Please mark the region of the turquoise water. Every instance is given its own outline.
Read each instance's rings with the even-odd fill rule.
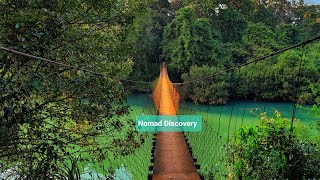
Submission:
[[[279,111],[282,117],[287,118],[291,121],[293,114],[293,104],[286,102],[272,102],[250,101],[232,101],[225,105],[216,105],[196,104],[192,102],[181,102],[178,114],[199,115],[201,116],[204,124],[202,131],[186,133],[189,142],[193,152],[193,157],[197,159],[197,163],[201,165],[199,173],[208,179],[226,179],[226,177],[230,172],[231,167],[228,163],[227,145],[229,141],[232,143],[236,136],[239,128],[243,125],[246,126],[253,126],[258,125],[261,113],[266,112],[268,117],[275,117],[274,112]],[[316,127],[316,123],[320,118],[312,114],[303,108],[297,108],[294,117],[294,123],[300,122],[303,126],[304,134],[311,138],[316,138],[320,135]],[[149,95],[143,94],[136,94],[128,97],[128,104],[132,106],[137,106],[146,109],[153,106],[152,100]]]
[[[275,111],[279,111],[284,118],[292,119],[293,115],[293,103],[287,102],[273,102],[251,101],[233,101],[229,102],[225,105],[216,105],[198,104],[191,102],[185,101],[180,102],[180,108],[179,114],[184,114],[201,115],[203,119],[207,119],[214,125],[218,126],[218,120],[222,124],[226,124],[226,121],[230,122],[231,129],[235,130],[242,125],[254,125],[260,118],[260,113],[266,112],[268,117],[273,117],[275,112]],[[308,106],[304,106],[304,108],[297,107],[294,116],[295,122],[300,121],[304,125],[308,126],[310,135],[315,135],[316,129],[314,129],[316,123],[320,118],[314,115],[310,112],[306,110]],[[136,106],[141,107],[146,109],[152,107],[153,103],[150,95],[146,94],[132,94],[128,99],[127,103],[131,106]]]
[[[256,124],[260,117],[260,113],[266,111],[268,117],[273,116],[275,110],[280,111],[283,117],[291,119],[292,117],[293,103],[284,102],[238,101],[234,101],[224,105],[213,105],[197,104],[190,102],[181,102],[179,114],[185,114],[200,115],[207,122],[207,129],[211,129],[213,131],[203,131],[199,134],[189,134],[191,145],[192,143],[192,136],[195,141],[198,135],[202,141],[197,141],[198,148],[193,146],[195,156],[199,159],[199,163],[203,165],[210,164],[211,166],[216,168],[215,172],[220,173],[225,171],[220,167],[224,167],[222,163],[225,158],[224,154],[221,153],[224,141],[216,141],[215,139],[218,135],[225,139],[228,135],[232,136],[237,129],[242,125],[246,125],[251,126]],[[148,168],[151,164],[150,162],[151,154],[150,150],[152,145],[151,135],[142,147],[135,150],[133,154],[116,159],[108,157],[106,161],[93,163],[95,167],[89,168],[91,165],[86,168],[82,174],[82,179],[98,179],[98,177],[105,177],[104,173],[107,171],[97,168],[101,165],[105,165],[105,167],[109,167],[111,162],[113,163],[115,168],[111,176],[116,179],[146,179],[148,172],[149,174]],[[133,108],[132,115],[133,116],[144,114],[154,114],[154,106],[150,95],[146,94],[134,94],[128,97],[127,104]],[[318,132],[315,128],[315,124],[320,118],[301,108],[297,108],[295,118],[299,119],[301,123],[308,127],[310,137],[311,136],[319,136]],[[205,166],[200,166],[205,168],[200,170],[204,172],[206,171]],[[207,153],[203,154],[203,149],[207,149]],[[208,162],[200,160],[205,158]],[[211,153],[213,157],[208,157]],[[200,156],[204,154],[204,158]]]
[[[250,101],[234,101],[224,105],[196,105],[195,103],[189,102],[183,103],[182,106],[186,105],[187,106],[201,112],[206,112],[220,115],[220,111],[223,115],[234,116],[241,116],[245,115],[245,119],[248,118],[252,118],[257,117],[260,113],[265,112],[269,115],[273,115],[276,110],[281,112],[282,117],[292,118],[293,114],[293,103],[283,102],[272,102]],[[295,114],[295,118],[301,120],[301,122],[312,122],[320,119],[312,114],[304,109],[297,107]]]
[[[293,103],[249,101],[251,102],[241,101],[234,101],[224,105],[213,105],[197,104],[190,102],[181,102],[179,114],[185,114],[200,115],[206,123],[207,125],[202,132],[196,132],[187,134],[193,149],[195,157],[198,158],[199,164],[202,164],[200,172],[204,174],[207,170],[206,167],[210,167],[209,169],[217,173],[223,174],[227,172],[224,162],[226,158],[223,147],[224,147],[226,137],[230,135],[231,138],[241,125],[246,125],[251,126],[256,124],[260,118],[260,113],[266,111],[268,116],[273,116],[275,111],[276,110],[281,112],[282,116],[291,119],[292,117]],[[115,179],[146,179],[149,173],[148,166],[152,165],[150,162],[151,155],[150,151],[151,147],[151,138],[150,140],[140,148],[136,149],[133,154],[122,157],[118,157],[113,161],[118,162],[114,164],[115,171],[110,175]],[[136,116],[140,115],[155,114],[154,107],[150,94],[133,94],[127,99],[127,103],[132,109],[131,114],[134,120]],[[303,109],[297,108],[295,118],[300,119],[301,123],[308,126],[310,136],[318,135],[314,125],[319,118],[315,116]],[[94,168],[89,168],[82,175],[82,179],[98,179],[98,177],[106,177],[101,173],[105,173],[105,171]],[[109,166],[110,156],[107,161],[91,164],[96,167],[100,165]],[[217,135],[223,138],[218,141],[216,139]],[[201,137],[202,141],[196,140]]]
[[[180,109],[184,108],[188,109],[189,113],[197,114],[202,113],[217,114],[215,115],[220,116],[220,112],[224,116],[231,116],[232,114],[232,119],[237,118],[242,118],[243,114],[245,119],[256,119],[260,113],[265,112],[269,115],[273,115],[276,110],[281,112],[282,117],[292,118],[293,112],[293,103],[287,102],[273,102],[251,101],[233,101],[223,105],[216,105],[198,104],[191,102],[181,102]],[[133,106],[138,106],[148,108],[148,106],[154,106],[150,95],[146,94],[134,94],[129,97],[127,101],[128,105]],[[316,116],[304,109],[297,107],[295,114],[295,118],[300,120],[302,122],[307,123],[311,123],[320,120],[320,117]],[[184,113],[183,111],[179,114]],[[308,107],[307,105],[303,107]]]

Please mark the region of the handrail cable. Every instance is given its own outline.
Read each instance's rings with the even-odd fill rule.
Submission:
[[[10,53],[16,54],[27,57],[29,58],[38,60],[47,62],[52,64],[56,64],[57,65],[67,67],[76,70],[81,70],[81,71],[90,73],[96,75],[105,77],[109,77],[107,74],[101,73],[83,68],[77,67],[67,64],[59,62],[41,57],[40,57],[25,53],[19,51],[4,47],[0,46],[0,50]],[[132,82],[133,83],[150,84],[153,82],[141,81],[131,80],[129,79],[119,78],[113,77],[115,78],[110,78],[112,79],[120,81]]]
[[[267,55],[260,57],[259,57],[252,61],[243,63],[244,64],[237,65],[230,68],[214,74],[195,79],[180,83],[172,83],[178,85],[186,84],[206,79],[210,77],[213,77],[232,70],[254,63],[264,60],[267,58],[284,52],[295,48],[300,46],[304,46],[310,43],[319,39],[320,39],[320,35],[318,35],[318,36],[298,44],[285,48],[275,51]],[[103,73],[101,73],[86,69],[77,67],[67,64],[51,60],[41,57],[40,57],[25,53],[12,49],[0,46],[0,50],[10,53],[21,55],[27,57],[34,59],[43,61],[61,66],[63,66],[71,68],[76,70],[80,70],[86,72],[96,75],[101,76],[108,77],[108,75]],[[154,82],[143,81],[139,81],[121,78],[111,78],[116,80],[130,82],[134,83],[149,84],[153,83]]]
[[[298,44],[285,48],[275,51],[267,55],[260,57],[259,57],[252,61],[243,63],[244,64],[237,65],[230,68],[217,73],[206,76],[199,78],[195,79],[180,83],[173,83],[176,84],[180,84],[178,85],[191,83],[193,82],[200,81],[206,79],[210,77],[213,77],[221,74],[241,67],[246,66],[250,64],[259,62],[260,61],[264,60],[269,57],[271,57],[273,56],[284,52],[295,48],[300,46],[304,46],[310,43],[319,39],[320,39],[320,35],[317,36],[313,38]]]

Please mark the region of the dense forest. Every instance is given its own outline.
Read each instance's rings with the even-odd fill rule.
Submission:
[[[150,135],[137,133],[130,113],[130,109],[125,102],[129,93],[140,92],[150,92],[151,87],[129,81],[118,81],[124,79],[147,82],[154,82],[159,74],[159,62],[167,62],[171,81],[182,84],[191,80],[213,74],[307,40],[320,34],[320,6],[307,4],[302,0],[297,1],[277,0],[85,0],[0,0],[0,46],[63,63],[70,66],[61,66],[12,53],[0,52],[0,173],[10,169],[17,179],[80,179],[80,173],[78,162],[90,162],[101,161],[111,156],[128,156],[145,142],[149,142]],[[178,87],[185,100],[206,104],[225,104],[234,99],[291,102],[313,105],[309,110],[320,117],[320,41],[305,45],[268,58],[264,61],[253,64],[200,81],[189,83]],[[304,178],[319,177],[319,137],[308,142],[297,134],[296,138],[292,137],[286,120],[277,115],[274,119],[267,119],[273,123],[261,122],[261,126],[240,130],[240,138],[234,145],[232,150],[234,167],[233,178]],[[276,168],[273,163],[263,164],[260,159],[275,139],[277,147],[270,153],[276,163],[279,156],[283,158]],[[114,173],[114,169],[105,170],[107,175]],[[274,167],[269,173],[260,169]],[[260,143],[263,139],[269,139],[266,144]],[[297,168],[300,173],[292,174],[286,172],[296,172]],[[87,73],[94,70],[97,74]]]
[[[280,1],[254,1],[250,0],[240,1],[214,1],[210,0],[200,1],[174,1],[170,3],[164,0],[152,3],[146,11],[134,21],[135,32],[136,53],[134,55],[134,70],[132,74],[135,78],[147,80],[154,80],[158,73],[157,65],[160,60],[165,61],[169,63],[170,76],[174,82],[182,82],[212,74],[272,52],[301,42],[316,36],[320,33],[319,6],[307,6],[303,1],[296,2]],[[209,79],[200,83],[194,83],[187,87],[189,98],[197,102],[215,104],[226,103],[228,99],[249,97],[255,99],[279,101],[289,101],[294,99],[296,86],[298,86],[296,78],[298,71],[299,62],[302,55],[304,60],[302,74],[303,78],[299,84],[303,90],[297,96],[299,103],[310,103],[319,102],[317,89],[319,89],[319,43],[300,49],[296,49],[272,58],[265,62],[252,66],[242,68],[240,72],[233,72],[238,84],[234,83],[235,79],[231,77],[231,73],[223,75],[214,80]]]

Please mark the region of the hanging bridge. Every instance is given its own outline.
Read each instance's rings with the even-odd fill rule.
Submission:
[[[155,137],[155,145],[153,151],[153,160],[152,158],[153,165],[151,169],[153,173],[148,178],[157,179],[202,179],[198,173],[197,168],[185,136],[182,132],[158,132]],[[160,69],[160,74],[155,88],[152,95],[152,98],[159,115],[165,115],[174,116],[178,114],[179,106],[180,96],[174,85],[170,80],[168,76],[166,64],[162,62]],[[187,81],[180,84],[185,84],[203,80],[207,78],[213,77],[226,72],[235,70],[247,65],[259,62],[273,56],[298,47],[302,47],[316,40],[320,39],[320,36],[317,37],[293,46],[276,51],[264,56],[251,61],[247,61],[244,63],[216,73],[211,75]],[[78,70],[102,77],[108,77],[108,75],[83,68],[76,67],[40,57],[35,56],[11,49],[0,46],[0,50],[10,53],[24,56],[33,59],[43,61],[60,66],[63,66],[71,69]],[[121,82],[140,83],[149,84],[153,82],[147,82],[116,78],[112,78]],[[228,134],[228,139],[229,137],[230,123],[229,121]],[[293,111],[292,122],[293,125],[293,122],[295,111]],[[232,117],[232,110],[230,115]]]
[[[153,174],[152,179],[191,179],[195,180],[200,178],[197,172],[195,165],[184,136],[182,132],[158,132],[156,136],[156,143],[154,153],[154,159]],[[167,69],[165,63],[161,64],[160,76],[158,80],[157,85],[153,93],[153,99],[159,115],[169,115],[173,116],[177,114],[179,106],[179,101],[180,97],[172,82],[170,80],[168,76]]]

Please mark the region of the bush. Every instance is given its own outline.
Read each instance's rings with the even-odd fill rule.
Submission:
[[[195,102],[201,103],[218,104],[224,104],[228,101],[229,92],[228,87],[229,89],[228,79],[229,79],[228,75],[224,73],[218,76],[210,78],[204,79],[203,80],[190,83],[184,85],[182,92],[182,96],[189,98]],[[204,65],[200,67],[195,65],[190,67],[189,73],[182,74],[182,78],[184,82],[206,76],[222,71],[221,69],[214,67],[209,67],[208,65]]]
[[[234,144],[231,148],[229,163],[230,161],[233,166],[233,176],[240,179],[301,179],[320,178],[320,162],[319,143],[318,143],[306,138],[303,132],[303,126],[296,121],[292,130],[291,129],[291,120],[281,117],[280,113],[276,112],[276,118],[268,118],[264,112],[261,116],[261,119],[258,126],[254,127],[244,127],[240,128],[239,132]]]

